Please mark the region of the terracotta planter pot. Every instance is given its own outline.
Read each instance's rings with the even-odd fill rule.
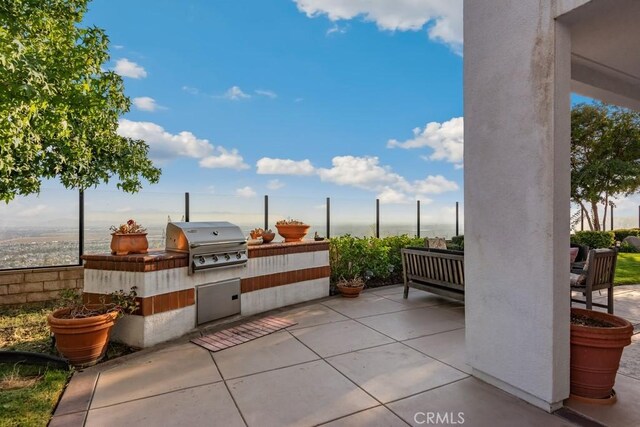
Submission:
[[[263,242],[266,243],[270,243],[275,237],[275,233],[271,232],[272,233],[264,232],[262,234]]]
[[[343,286],[338,284],[336,287],[337,287],[343,297],[348,298],[355,298],[359,296],[364,287],[364,285],[357,287],[353,287]]]
[[[124,234],[112,233],[111,248],[112,254],[117,255],[140,254],[146,254],[148,251],[148,246],[147,233],[138,233]]]
[[[113,312],[92,317],[73,319],[60,318],[68,313],[70,309],[64,308],[55,311],[49,315],[47,320],[51,331],[55,334],[57,350],[75,366],[91,366],[98,362],[104,355],[106,351],[112,328],[119,313]],[[88,308],[94,307],[88,304]]]
[[[308,232],[310,225],[291,225],[276,225],[278,232],[281,236],[285,238],[285,242],[301,242]]]
[[[611,328],[586,326],[571,324],[571,335],[570,386],[572,395],[592,399],[607,399],[611,396],[623,349],[630,344],[633,331],[633,326],[625,319],[606,313],[576,308],[571,308],[571,312],[596,319],[615,325]]]

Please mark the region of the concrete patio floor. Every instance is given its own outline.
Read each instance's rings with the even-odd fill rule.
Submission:
[[[330,298],[276,313],[299,323],[287,329],[223,351],[212,353],[189,342],[187,337],[75,373],[49,426],[172,426],[176,425],[203,426],[397,426],[434,424],[439,419],[439,425],[494,426],[565,426],[576,425],[558,416],[548,414],[470,376],[470,368],[465,362],[463,305],[422,291],[411,290],[409,300],[403,300],[401,286],[370,290],[356,299]],[[591,407],[568,400],[569,407],[607,425],[616,426],[640,425],[640,411],[636,402],[640,396],[640,338],[627,348],[616,387],[620,400],[612,407]],[[640,326],[640,290],[625,286],[616,293],[617,311]]]

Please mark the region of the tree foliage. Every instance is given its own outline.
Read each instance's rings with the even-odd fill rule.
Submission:
[[[95,27],[85,28],[80,25],[89,0],[3,0],[0,4],[0,199],[8,202],[17,195],[25,195],[39,192],[42,180],[57,177],[66,188],[87,188],[109,180],[116,175],[118,179],[118,187],[127,192],[135,192],[141,189],[143,178],[152,183],[158,182],[160,172],[147,157],[148,147],[143,141],[128,139],[117,134],[118,118],[130,109],[130,100],[125,96],[122,78],[113,72],[105,70],[102,65],[109,61],[108,38],[103,30]]]
[[[571,196],[573,201],[581,205],[590,228],[599,231],[606,223],[607,207],[612,206],[612,198],[629,195],[640,190],[640,113],[601,103],[597,104],[581,104],[574,107],[571,116],[572,133],[571,138]],[[600,205],[604,208],[602,217],[599,213]]]

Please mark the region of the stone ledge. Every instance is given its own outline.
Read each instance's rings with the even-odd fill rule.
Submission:
[[[146,254],[119,255],[106,254],[84,255],[82,258],[85,262],[84,268],[93,269],[117,271],[146,272],[176,268],[188,266],[188,254],[184,253],[167,251],[159,249],[151,250]]]
[[[292,242],[286,243],[282,242],[278,243],[269,243],[258,245],[252,245],[248,246],[248,257],[249,259],[253,258],[301,253],[323,251],[329,251],[329,243],[328,239],[323,241],[312,241]]]

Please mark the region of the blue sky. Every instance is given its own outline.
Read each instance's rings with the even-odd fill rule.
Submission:
[[[344,7],[343,1],[285,0],[197,1],[93,0],[84,23],[104,28],[111,39],[112,61],[106,66],[123,75],[127,94],[135,103],[121,123],[120,133],[145,139],[163,171],[161,182],[147,190],[166,192],[208,192],[213,194],[316,196],[379,198],[388,203],[410,203],[418,198],[429,204],[447,204],[462,199],[462,120],[446,123],[462,115],[462,59],[460,55],[461,9],[437,0],[418,7],[409,1],[399,1],[393,11],[358,0]]]

